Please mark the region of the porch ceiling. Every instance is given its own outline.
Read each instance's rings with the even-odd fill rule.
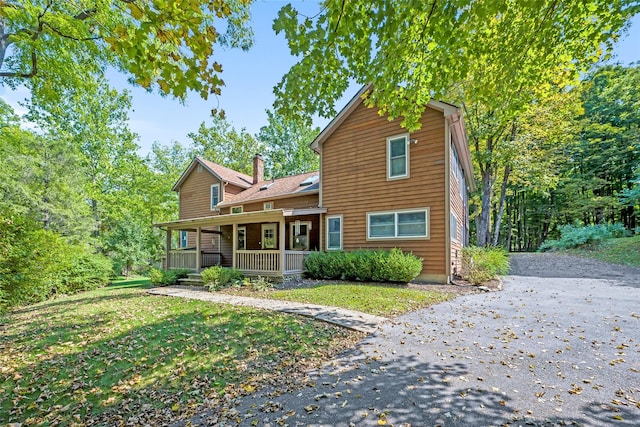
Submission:
[[[193,229],[196,227],[204,227],[225,225],[255,223],[270,222],[276,222],[285,217],[326,213],[326,208],[309,208],[305,209],[278,209],[232,214],[219,215],[166,222],[153,224],[156,227],[177,230]]]

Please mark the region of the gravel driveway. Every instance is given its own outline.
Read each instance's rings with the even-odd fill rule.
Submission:
[[[327,364],[323,369],[311,373],[316,385],[285,394],[258,392],[239,401],[235,418],[243,425],[276,425],[441,426],[539,425],[640,426],[640,289],[637,285],[638,271],[616,277],[615,281],[604,278],[536,277],[553,275],[544,254],[515,256],[511,276],[506,277],[503,292],[469,295],[397,318],[361,342],[356,348]],[[558,270],[559,275],[583,260],[565,259]],[[219,423],[217,415],[192,420],[203,425]]]

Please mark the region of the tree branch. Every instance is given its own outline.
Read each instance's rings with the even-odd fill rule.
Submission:
[[[60,30],[45,22],[43,25],[49,28],[54,32],[60,36],[68,39],[80,42],[82,41],[86,41],[99,40],[103,38],[100,36],[89,37],[83,38],[78,38],[62,33]]]

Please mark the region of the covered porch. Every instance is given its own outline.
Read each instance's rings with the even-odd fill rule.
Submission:
[[[213,265],[219,265],[235,268],[247,275],[280,276],[299,274],[304,273],[304,259],[309,253],[319,250],[322,224],[321,216],[327,210],[318,208],[310,209],[278,209],[205,217],[155,224],[166,230],[167,236],[166,244],[167,250],[163,262],[163,268],[185,268],[198,272]],[[171,248],[175,231],[179,233],[181,248]]]

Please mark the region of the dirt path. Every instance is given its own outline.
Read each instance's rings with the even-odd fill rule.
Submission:
[[[592,259],[553,253],[512,253],[510,257],[511,270],[509,274],[513,276],[522,276],[552,278],[582,278],[614,280],[620,284],[636,287],[640,287],[640,269],[632,267],[616,265]]]

